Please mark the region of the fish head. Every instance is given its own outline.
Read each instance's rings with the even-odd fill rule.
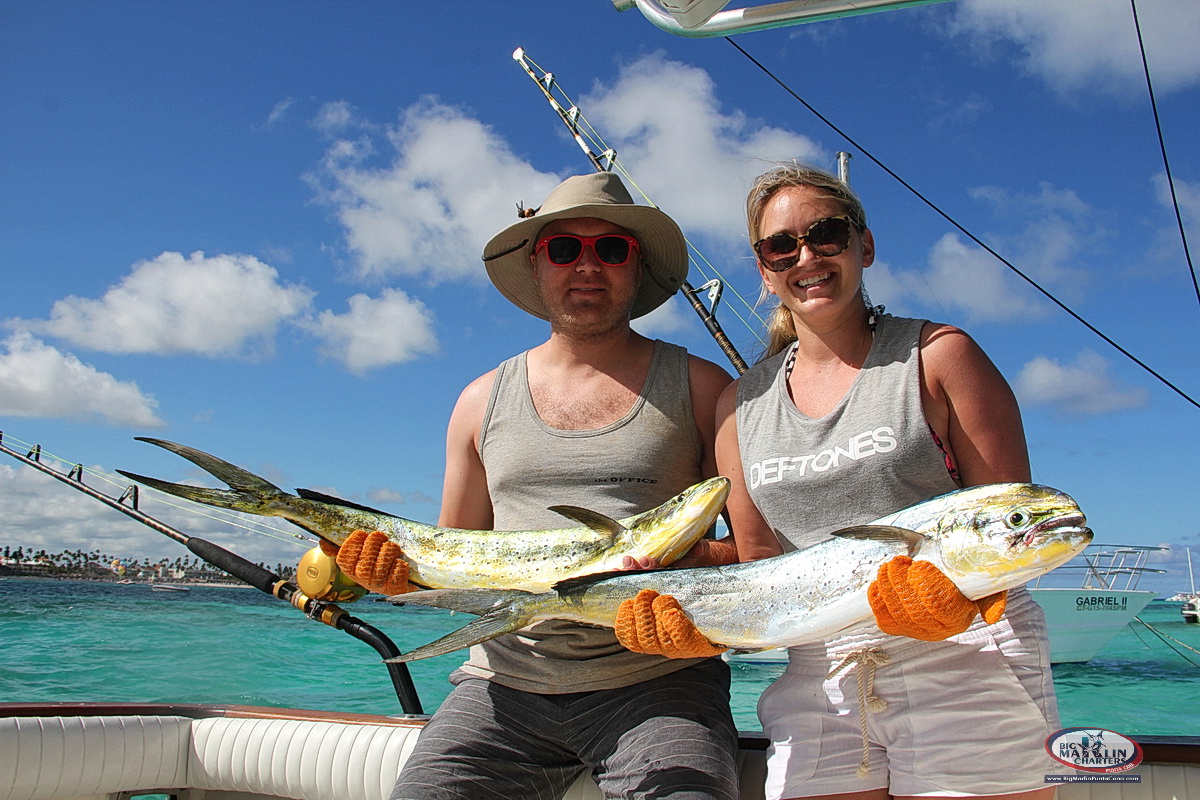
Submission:
[[[717,476],[694,485],[657,507],[626,521],[629,532],[631,548],[639,554],[657,558],[661,566],[668,566],[688,551],[714,524],[728,497],[730,486],[728,478]]]
[[[954,582],[966,596],[973,598],[1021,585],[1070,560],[1090,543],[1093,535],[1080,508],[1070,496],[1052,488],[1035,484],[1011,483],[971,487],[937,499],[948,500],[941,514],[933,518],[930,528],[921,532],[937,545],[937,557],[930,557]]]

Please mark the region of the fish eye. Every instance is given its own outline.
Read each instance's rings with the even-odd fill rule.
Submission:
[[[1020,527],[1028,524],[1031,519],[1030,513],[1023,509],[1018,509],[1009,513],[1006,519],[1006,523],[1011,527]]]

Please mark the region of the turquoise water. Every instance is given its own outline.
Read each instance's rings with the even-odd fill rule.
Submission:
[[[149,586],[5,578],[0,583],[0,697],[9,702],[87,701],[231,703],[384,714],[401,713],[385,669],[374,649],[342,632],[307,619],[289,605],[250,588],[196,587],[185,593],[152,592]],[[1054,677],[1064,726],[1101,727],[1128,734],[1200,735],[1200,655],[1175,644],[1181,655],[1134,622],[1088,664],[1055,666]],[[469,617],[431,609],[397,608],[365,600],[345,608],[379,629],[405,651],[462,625]],[[759,730],[754,706],[761,691],[782,672],[782,666],[733,665],[735,718],[741,730]],[[462,659],[455,653],[409,665],[426,713],[432,712],[450,690],[445,677]],[[1141,617],[1161,633],[1200,651],[1200,626],[1183,624],[1176,604],[1154,602]]]

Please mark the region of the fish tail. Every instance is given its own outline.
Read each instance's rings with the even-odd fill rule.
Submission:
[[[186,446],[163,440],[146,437],[135,437],[140,441],[144,441],[174,452],[199,466],[228,485],[230,489],[215,489],[172,483],[117,469],[121,475],[163,492],[201,503],[221,508],[263,515],[277,516],[282,515],[271,509],[272,505],[297,500],[295,496],[291,495],[262,478],[214,456]]]
[[[517,590],[457,589],[441,589],[415,592],[394,596],[389,600],[396,605],[412,604],[441,608],[473,614],[479,618],[436,640],[387,661],[403,663],[445,654],[496,638],[524,627],[532,622],[538,606],[539,595]]]

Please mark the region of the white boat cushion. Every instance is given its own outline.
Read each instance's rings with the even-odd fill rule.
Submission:
[[[77,800],[83,798],[105,798],[119,791],[187,786],[188,746],[191,740],[191,719],[177,716],[97,716],[93,717],[0,717],[0,798],[15,800]]]
[[[414,745],[420,728],[345,724],[316,721],[232,718],[208,718],[193,721],[188,778],[190,787],[249,792],[287,798],[343,798],[347,800],[379,800],[388,796],[402,765]]]

